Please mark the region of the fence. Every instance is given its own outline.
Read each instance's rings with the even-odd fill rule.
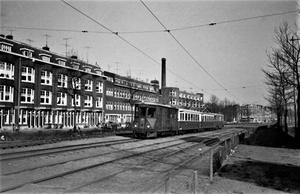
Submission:
[[[139,193],[147,192],[148,193],[158,193],[173,194],[188,193],[197,194],[200,189],[199,186],[199,174],[203,177],[209,178],[208,180],[211,184],[213,181],[214,173],[221,165],[226,158],[230,155],[234,153],[234,148],[238,145],[239,141],[239,135],[233,135],[222,140],[216,143],[209,148],[201,152],[197,157],[198,159],[201,157],[206,156],[208,164],[207,165],[208,169],[200,170],[194,170],[185,166],[185,164],[179,166],[157,178],[157,179],[148,184],[149,185],[143,189],[145,190],[139,190]]]

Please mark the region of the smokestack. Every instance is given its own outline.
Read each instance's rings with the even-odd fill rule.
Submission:
[[[161,74],[162,72],[161,79],[161,88],[166,87],[166,59],[164,58],[161,59],[162,63],[162,71]]]

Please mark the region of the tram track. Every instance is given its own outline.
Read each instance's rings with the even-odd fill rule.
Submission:
[[[175,142],[180,140],[180,138],[178,139],[165,142],[159,142],[154,144],[146,145],[138,147],[126,149],[121,149],[114,152],[105,154],[101,154],[94,156],[82,158],[75,160],[71,160],[63,162],[50,165],[40,166],[34,169],[28,169],[23,171],[15,172],[11,174],[5,174],[1,176],[9,176],[13,174],[20,173],[27,171],[31,171],[35,170],[39,168],[45,168],[56,165],[62,165],[69,162],[73,162],[87,159],[97,157],[102,157],[105,155],[107,155],[124,152],[129,153],[125,155],[125,156],[103,162],[90,165],[60,173],[38,179],[25,182],[17,185],[9,186],[10,187],[0,189],[0,192],[5,192],[17,189],[27,184],[35,184],[62,177],[80,172],[91,169],[117,162],[123,160],[141,156],[149,155],[151,152],[155,152],[168,149],[174,147],[193,142],[195,142],[191,144],[193,145],[186,148],[181,148],[175,151],[173,151],[167,154],[163,153],[162,156],[157,157],[154,159],[150,158],[149,162],[160,160],[166,157],[170,157],[181,152],[186,149],[192,149],[192,147],[210,146],[210,145],[218,142],[220,138],[216,138],[222,133],[213,134],[204,136],[197,136],[197,137],[193,136],[188,138],[186,138],[184,142],[177,143],[166,146],[162,146],[163,144],[167,144],[171,142]],[[139,152],[136,150],[145,148],[150,147],[152,148],[158,146],[160,147],[146,151],[141,151]],[[111,177],[115,173],[111,173],[108,177],[101,178],[103,179]],[[224,131],[222,136],[228,135],[228,132]],[[35,157],[39,155],[31,155],[31,157]],[[116,172],[115,174],[123,173],[121,172]],[[203,138],[207,138],[207,139],[203,141]],[[125,171],[130,169],[130,168],[123,170]],[[126,142],[131,144],[133,142]],[[83,184],[80,188],[85,186]],[[11,158],[14,160],[16,158]],[[89,148],[84,148],[87,149]],[[59,153],[61,152],[56,152]],[[97,180],[100,181],[102,180]],[[198,137],[198,141],[197,140]]]
[[[33,157],[45,155],[50,154],[55,154],[63,152],[71,151],[75,151],[83,149],[93,148],[97,147],[108,146],[118,144],[134,142],[142,140],[132,139],[126,139],[124,140],[117,140],[101,142],[79,144],[64,146],[48,148],[31,150],[13,152],[5,153],[0,154],[0,161],[12,160],[28,158],[29,157]]]

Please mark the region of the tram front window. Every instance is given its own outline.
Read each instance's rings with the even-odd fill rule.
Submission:
[[[142,117],[146,117],[147,109],[146,107],[141,107],[140,110],[140,116]]]
[[[156,108],[149,108],[148,111],[148,117],[152,117],[151,118],[155,117]]]

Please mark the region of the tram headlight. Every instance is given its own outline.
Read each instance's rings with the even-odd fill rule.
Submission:
[[[148,130],[150,127],[150,125],[147,125]]]

